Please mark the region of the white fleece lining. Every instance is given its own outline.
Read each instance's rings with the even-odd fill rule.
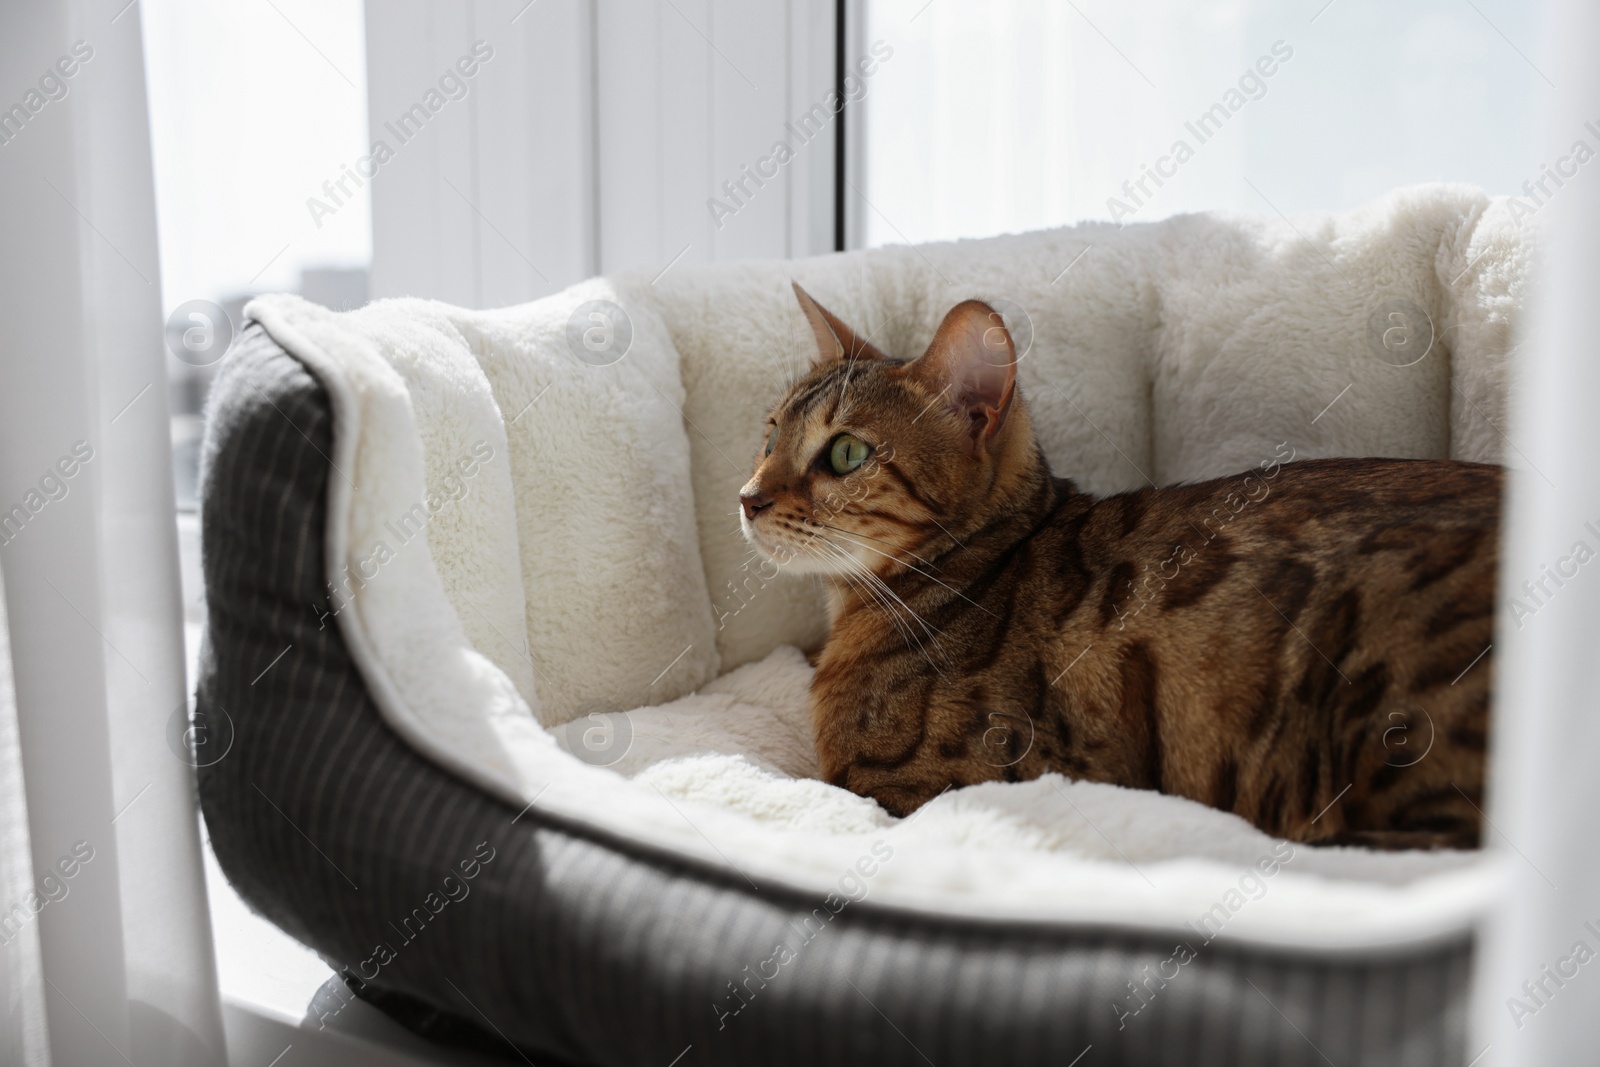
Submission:
[[[1191,925],[1225,899],[1274,842],[1235,817],[1172,796],[1058,779],[984,785],[943,796],[906,821],[891,820],[870,802],[804,777],[803,748],[791,744],[807,670],[795,651],[783,647],[691,695],[628,715],[639,749],[623,774],[582,763],[563,749],[506,673],[473,647],[438,576],[427,544],[396,557],[337,617],[353,658],[385,720],[420,753],[508,804],[596,831],[611,839],[718,870],[739,882],[786,887],[825,898],[880,838],[894,847],[894,858],[868,877],[865,905],[990,921],[1109,927],[1193,936]],[[1502,861],[1492,854],[1385,854],[1301,847],[1258,897],[1233,910],[1217,939],[1238,943],[1367,955],[1460,935],[1493,897]],[[285,297],[255,301],[246,313],[317,374],[333,405],[335,474],[330,476],[327,546],[330,580],[336,582],[378,517],[399,513],[424,494],[423,450],[404,380],[352,320]],[[858,272],[857,256],[795,265],[809,278],[831,263]],[[1509,250],[1490,265],[1514,273],[1521,246],[1501,235]],[[1010,248],[1030,239],[1058,246],[1070,230],[1000,241]],[[1478,374],[1472,391],[1499,394],[1497,374]],[[710,300],[728,272],[705,271]],[[1280,242],[1288,228],[1263,222],[1268,242]],[[1472,246],[1449,248],[1452,267]],[[880,259],[905,261],[905,250],[888,250]]]

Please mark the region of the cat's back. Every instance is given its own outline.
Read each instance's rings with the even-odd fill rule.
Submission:
[[[1036,613],[1058,621],[1046,638],[1060,655],[1092,645],[1166,662],[1215,689],[1241,677],[1262,679],[1283,669],[1308,677],[1322,673],[1348,684],[1351,668],[1383,662],[1389,679],[1401,677],[1427,690],[1447,668],[1451,679],[1490,641],[1494,608],[1502,473],[1498,467],[1467,462],[1393,459],[1320,459],[1275,465],[1208,481],[1133,492],[1097,500],[1074,515],[1060,514],[1037,533],[1031,555],[1036,574],[1047,573],[1055,580],[1033,585]]]
[[[1374,458],[1334,458],[1292,462],[1205,481],[1123,494],[1098,501],[1081,527],[1081,537],[1101,556],[1185,557],[1213,545],[1260,560],[1291,556],[1372,556],[1403,550],[1420,564],[1435,554],[1495,554],[1504,473],[1498,466],[1460,461]]]

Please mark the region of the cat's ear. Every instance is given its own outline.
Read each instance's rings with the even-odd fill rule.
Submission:
[[[954,307],[944,318],[926,352],[906,368],[908,374],[917,377],[943,397],[948,407],[966,423],[971,441],[980,448],[987,445],[1002,428],[1015,393],[1016,359],[1014,344],[1000,314],[987,304],[971,299]]]
[[[844,358],[861,359],[886,359],[886,354],[866,340],[857,336],[849,327],[815,300],[797,282],[792,282],[795,295],[816,340],[816,354],[812,362],[820,368]]]

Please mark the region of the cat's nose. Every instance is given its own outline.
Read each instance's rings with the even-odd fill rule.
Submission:
[[[758,512],[768,507],[773,503],[772,499],[758,491],[754,493],[746,492],[741,492],[740,499],[744,514],[746,519],[753,519]]]

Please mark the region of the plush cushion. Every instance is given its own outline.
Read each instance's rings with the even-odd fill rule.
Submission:
[[[419,299],[385,301],[342,315],[289,295],[257,299],[246,312],[315,367],[348,387],[332,392],[343,426],[344,460],[335,459],[337,510],[351,521],[325,607],[340,614],[347,603],[374,628],[398,614],[408,618],[389,666],[407,685],[430,686],[441,701],[461,695],[504,711],[530,709],[545,724],[563,723],[597,700],[626,708],[674,698],[715,677],[719,665],[692,511],[687,434],[677,408],[684,402],[676,354],[657,315],[601,280],[527,306],[479,313]],[[603,365],[577,359],[568,344],[568,323],[582,304],[603,300],[630,304],[632,340],[624,359]],[[431,662],[423,647],[460,650],[448,673],[412,669]]]

